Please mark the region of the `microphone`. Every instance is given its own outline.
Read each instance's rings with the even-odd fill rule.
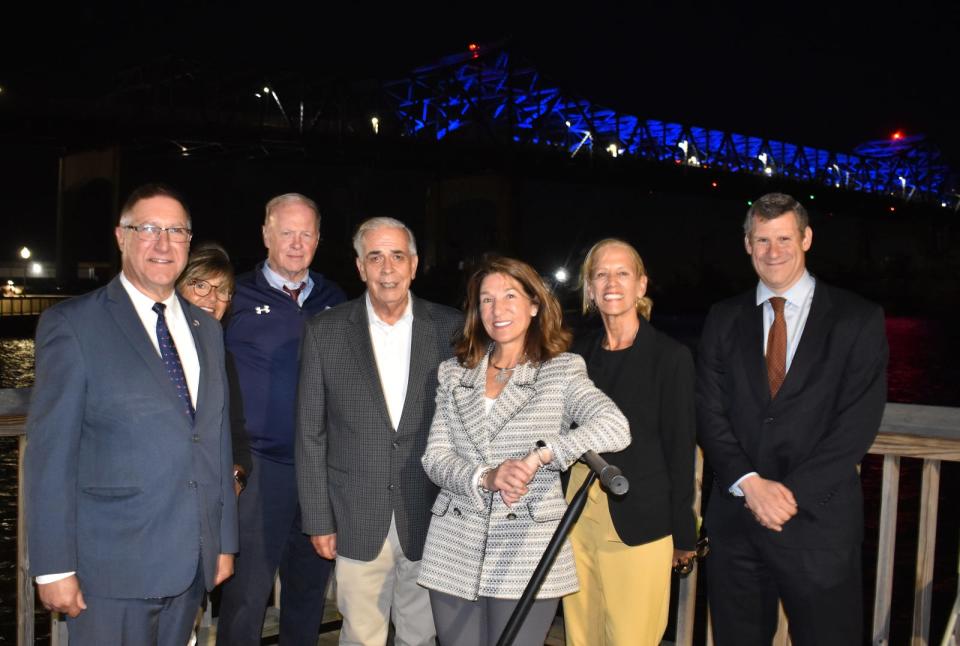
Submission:
[[[582,455],[580,459],[583,462],[593,471],[597,474],[603,486],[612,493],[616,495],[622,495],[628,492],[629,488],[629,482],[618,467],[610,464],[596,453],[594,450],[589,450]]]

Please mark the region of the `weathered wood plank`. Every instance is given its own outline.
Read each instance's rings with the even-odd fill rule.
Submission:
[[[893,571],[896,536],[896,522],[898,507],[900,457],[888,455],[884,457],[878,544],[873,621],[872,642],[874,646],[884,646],[889,644],[889,631],[892,602]]]
[[[939,460],[925,460],[923,466],[920,502],[919,533],[917,549],[917,560],[914,595],[913,627],[911,641],[911,646],[927,646],[929,642],[930,617],[938,506],[938,500],[941,464]]]
[[[698,563],[688,577],[680,579],[679,587],[675,642],[676,646],[693,646],[697,581],[700,567]],[[698,530],[701,504],[703,477],[703,466],[704,462],[702,450],[696,448],[694,477],[695,481],[693,507],[698,518]]]
[[[17,588],[18,592],[17,601],[17,643],[28,646],[34,644],[34,590],[29,571],[29,557],[26,530],[25,498],[22,484],[24,480],[24,451],[26,444],[26,437],[21,435],[18,444],[17,535]]]

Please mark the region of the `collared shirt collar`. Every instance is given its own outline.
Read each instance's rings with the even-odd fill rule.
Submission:
[[[275,289],[282,291],[284,286],[291,290],[297,289],[302,283],[305,287],[304,292],[308,294],[314,286],[314,282],[308,270],[303,281],[298,282],[290,281],[286,279],[274,271],[269,265],[269,261],[264,261],[262,272],[269,285]]]
[[[365,294],[365,301],[368,319],[370,325],[377,325],[382,328],[386,329],[390,329],[399,324],[413,320],[412,307],[413,294],[408,291],[408,302],[403,315],[398,320],[393,326],[382,320],[376,313],[373,307],[368,290]]]
[[[777,296],[781,296],[785,297],[788,304],[798,307],[803,307],[815,287],[815,280],[806,269],[803,274],[794,285],[785,292],[781,294],[777,294],[761,281],[758,282],[756,293],[756,304],[761,305],[772,297]]]
[[[177,298],[175,289],[171,291],[170,296],[162,301],[156,301],[142,292],[132,284],[121,270],[120,279],[122,285],[130,297],[135,309],[142,318],[146,314],[155,318],[156,314],[153,311],[153,307],[156,302],[162,302],[173,316],[177,316],[180,311],[180,304]]]

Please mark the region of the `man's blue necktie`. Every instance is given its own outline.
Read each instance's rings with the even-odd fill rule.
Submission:
[[[185,412],[193,422],[195,415],[195,411],[191,399],[182,365],[173,340],[166,323],[164,313],[166,304],[157,302],[152,308],[158,315],[156,330],[160,352],[169,376],[176,389],[177,393],[184,405]]]

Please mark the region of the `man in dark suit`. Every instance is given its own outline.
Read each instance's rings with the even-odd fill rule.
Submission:
[[[316,551],[325,558],[336,558],[337,598],[343,621],[340,644],[385,645],[391,616],[396,629],[395,644],[409,646],[432,644],[435,634],[427,591],[416,583],[432,505],[438,491],[425,474],[420,464],[434,412],[438,365],[452,355],[452,339],[462,326],[462,315],[454,309],[414,298],[409,289],[419,261],[412,232],[402,223],[391,218],[375,218],[362,223],[354,238],[358,270],[368,289],[362,297],[316,316],[308,323],[301,352],[301,366],[298,396],[296,464],[304,531],[310,534]]]
[[[882,308],[851,293],[816,281],[805,269],[805,254],[813,242],[806,209],[790,196],[775,193],[763,196],[750,207],[745,223],[745,245],[759,279],[756,289],[714,305],[708,316],[699,346],[697,396],[698,438],[715,473],[706,519],[712,547],[708,568],[708,592],[717,646],[770,644],[776,628],[778,597],[783,603],[795,646],[859,645],[862,622],[860,547],[863,527],[862,496],[857,466],[876,437],[886,400],[887,347]]]
[[[168,187],[148,185],[135,190],[123,208],[115,233],[122,255],[122,273],[103,288],[53,307],[42,316],[36,338],[36,380],[28,419],[26,465],[27,522],[31,567],[43,606],[67,614],[71,646],[114,644],[181,646],[187,642],[203,593],[233,574],[233,556],[238,547],[222,331],[217,321],[175,294],[174,285],[187,260],[191,232],[189,216],[180,198]]]

